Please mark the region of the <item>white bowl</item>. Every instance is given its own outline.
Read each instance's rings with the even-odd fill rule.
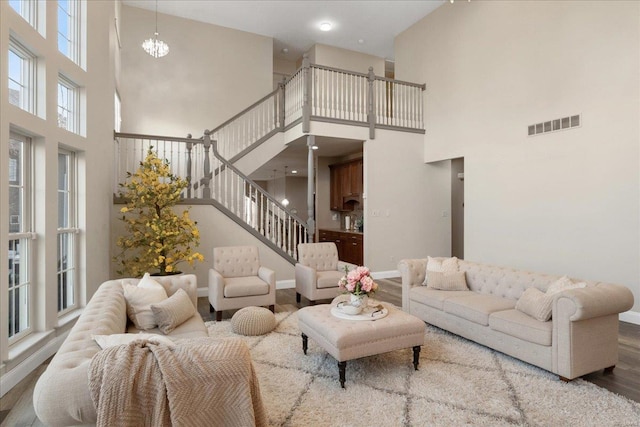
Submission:
[[[361,313],[363,309],[363,307],[359,306],[354,306],[348,303],[344,302],[345,303],[339,303],[337,306],[340,311],[346,314],[351,315],[356,315]]]

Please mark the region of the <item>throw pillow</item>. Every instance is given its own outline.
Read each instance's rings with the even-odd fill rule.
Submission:
[[[518,300],[516,304],[516,310],[520,311],[540,321],[545,322],[551,320],[553,297],[546,294],[534,287],[526,288],[526,290]]]
[[[151,310],[150,305],[160,302],[167,299],[167,295],[163,286],[154,280],[146,273],[137,285],[125,284],[123,286],[127,309],[128,316],[138,329],[145,330],[156,328],[156,324],[153,312]]]
[[[549,286],[546,292],[547,295],[552,295],[559,292],[570,289],[580,288],[584,288],[588,285],[584,282],[573,283],[567,276],[563,276]]]
[[[465,272],[450,272],[448,273],[432,271],[427,271],[428,281],[427,287],[433,289],[449,291],[469,290],[466,281]]]
[[[457,257],[453,257],[440,260],[428,256],[427,261],[426,272],[432,271],[436,272],[447,273],[458,272],[458,261]],[[425,278],[422,285],[428,285],[428,274],[425,274]]]
[[[101,335],[93,335],[91,336],[102,349],[119,345],[125,345],[137,340],[143,340],[159,344],[163,344],[171,347],[175,346],[172,340],[167,337],[150,333],[125,333],[121,334]]]
[[[183,289],[179,289],[176,293],[167,299],[159,303],[151,305],[151,309],[159,328],[163,333],[168,334],[181,324],[192,317],[195,313],[196,309],[187,293]]]

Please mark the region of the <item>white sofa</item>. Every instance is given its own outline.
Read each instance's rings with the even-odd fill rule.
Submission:
[[[101,350],[91,336],[139,332],[132,323],[128,321],[126,306],[123,290],[123,283],[137,284],[138,279],[121,279],[104,282],[95,293],[58,351],[36,384],[33,396],[34,409],[39,419],[47,426],[63,426],[93,424],[97,421],[97,413],[91,398],[88,386],[88,369],[92,357]],[[164,286],[169,297],[180,289],[184,289],[197,309],[197,283],[195,274],[153,278]],[[208,337],[208,332],[203,320],[196,310],[195,314],[185,322],[175,328],[168,336],[175,338]],[[158,328],[147,332],[162,334]]]
[[[560,277],[493,266],[461,260],[458,261],[459,271],[464,271],[469,291],[446,291],[432,289],[422,285],[425,278],[427,259],[406,259],[399,262],[398,267],[401,273],[403,310],[420,318],[426,322],[554,373],[564,380],[570,380],[601,369],[612,370],[618,359],[618,314],[632,308],[634,299],[631,290],[619,285],[587,281],[587,288],[566,290],[554,296],[551,320],[546,322],[539,321],[515,309],[517,301],[527,288],[535,287],[543,292]]]

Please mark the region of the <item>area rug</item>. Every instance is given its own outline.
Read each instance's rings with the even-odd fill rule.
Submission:
[[[413,370],[411,349],[406,349],[347,362],[345,390],[339,386],[337,362],[310,338],[307,355],[303,354],[301,339],[297,324],[297,311],[276,313],[277,325],[273,332],[259,337],[246,337],[232,334],[229,321],[206,323],[212,337],[241,337],[250,347],[270,425],[275,426],[590,426],[640,426],[640,404],[579,379],[566,384],[550,373],[462,338],[428,325],[418,371]]]

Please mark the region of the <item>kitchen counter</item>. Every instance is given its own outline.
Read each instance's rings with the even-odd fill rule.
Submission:
[[[325,230],[323,231],[337,232],[353,234],[359,235],[363,235],[365,233],[353,230],[348,230],[341,228],[319,228],[319,231]]]

